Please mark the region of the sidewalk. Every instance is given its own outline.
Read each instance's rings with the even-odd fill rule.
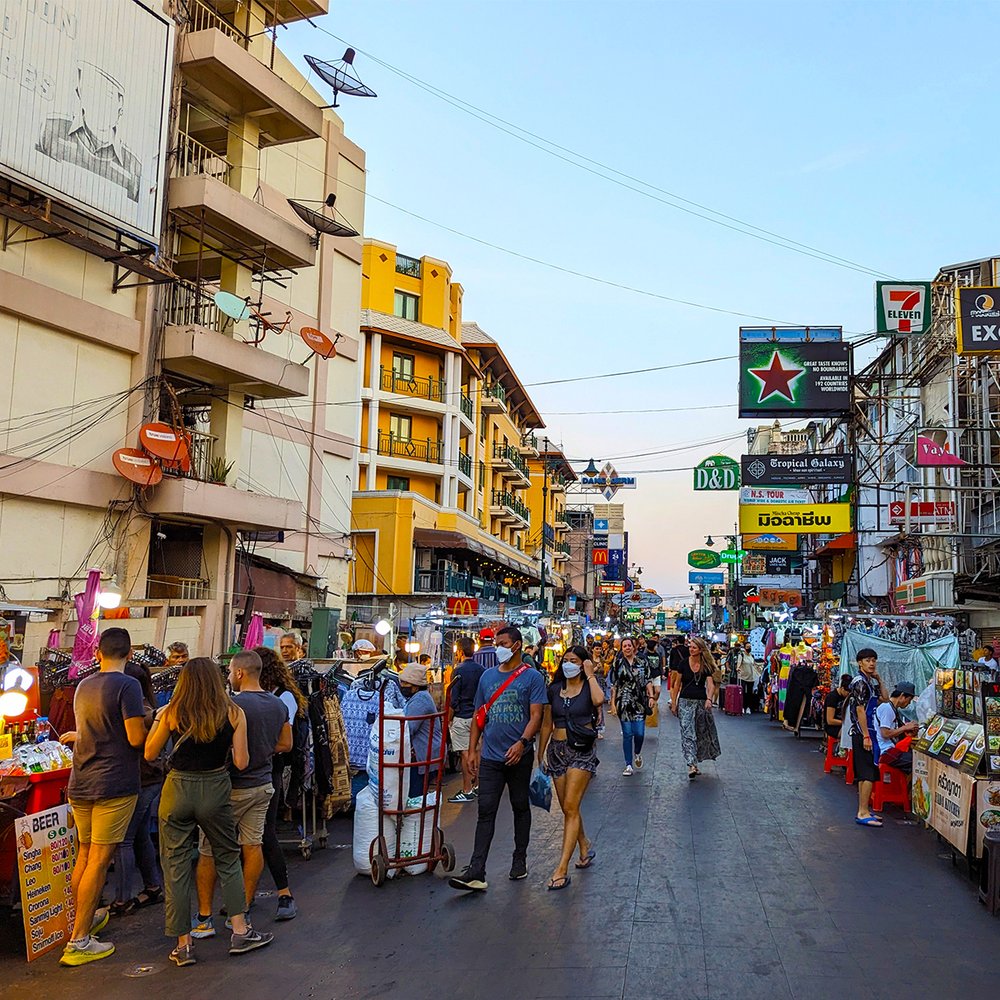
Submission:
[[[938,995],[969,1000],[996,996],[1000,957],[1000,921],[987,916],[968,881],[932,833],[904,823],[890,807],[883,830],[854,825],[854,792],[837,773],[824,775],[816,741],[797,741],[760,717],[718,718],[723,757],[690,785],[680,753],[676,721],[667,714],[647,739],[644,770],[624,779],[617,725],[609,719],[608,739],[598,744],[602,765],[583,809],[598,855],[592,871],[571,871],[572,885],[558,894],[544,891],[561,838],[560,815],[535,811],[528,880],[512,884],[506,877],[512,841],[509,813],[503,805],[489,868],[490,891],[480,898],[449,890],[441,875],[399,879],[380,889],[352,873],[350,820],[334,820],[327,849],[306,862],[289,853],[291,883],[301,911],[298,920],[272,926],[273,896],[259,901],[253,922],[277,935],[269,949],[229,959],[226,935],[196,944],[197,966],[180,970],[168,962],[160,905],[110,924],[106,935],[119,947],[113,958],[74,970],[59,969],[57,952],[29,966],[7,944],[0,951],[0,992],[5,1000],[92,1000],[97,994],[114,999],[175,1000],[178,994],[333,1000],[381,996],[420,1000],[499,1000],[553,997],[638,999],[707,997],[827,1000]],[[471,847],[476,806],[446,806],[445,825],[464,865]],[[130,980],[127,973],[140,963],[153,967],[152,975]]]

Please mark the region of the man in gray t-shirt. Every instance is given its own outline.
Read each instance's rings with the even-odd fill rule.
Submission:
[[[248,766],[242,771],[231,768],[232,791],[231,800],[242,856],[247,909],[253,899],[264,864],[262,845],[266,815],[274,789],[271,782],[273,754],[290,751],[293,740],[286,707],[279,698],[263,690],[259,684],[262,663],[258,654],[250,649],[234,654],[230,663],[229,680],[235,702],[243,710],[247,720]],[[211,915],[216,872],[209,842],[201,835],[196,879],[199,903],[199,914],[191,936],[198,938],[215,936]]]

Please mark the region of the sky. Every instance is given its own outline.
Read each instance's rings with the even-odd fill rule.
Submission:
[[[1000,196],[994,173],[1000,145],[992,119],[975,110],[996,88],[995,67],[974,42],[997,17],[996,3],[929,2],[687,3],[569,0],[436,0],[432,3],[331,0],[328,16],[281,31],[278,44],[305,69],[302,54],[337,60],[348,42],[358,51],[354,66],[377,100],[341,98],[346,133],[368,153],[365,235],[395,243],[402,253],[446,259],[465,290],[463,313],[499,340],[546,421],[546,432],[579,468],[592,457],[638,479],[637,490],[624,493],[631,559],[643,567],[642,583],[668,597],[688,595],[686,553],[735,528],[737,494],[693,493],[691,467],[711,454],[743,454],[750,422],[737,419],[737,342],[740,323],[836,324],[855,334],[872,330],[875,277],[930,279],[942,265],[997,253],[982,223],[997,218]],[[815,249],[797,252],[693,214],[710,215],[690,202]],[[649,373],[552,385],[536,383],[720,358],[724,360]],[[560,159],[507,133],[519,129],[563,148]],[[461,101],[505,120],[504,132],[454,104]]]

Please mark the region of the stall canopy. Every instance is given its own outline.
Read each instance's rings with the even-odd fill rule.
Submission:
[[[537,567],[517,561],[516,559],[459,532],[438,529],[416,528],[414,532],[414,547],[455,550],[464,549],[532,578],[538,578]]]
[[[860,649],[872,648],[878,654],[878,671],[890,692],[895,684],[905,680],[913,683],[918,694],[932,681],[936,668],[957,668],[960,664],[959,644],[956,636],[947,636],[919,645],[909,645],[847,629],[844,634],[841,649],[841,670],[856,672],[856,654]]]

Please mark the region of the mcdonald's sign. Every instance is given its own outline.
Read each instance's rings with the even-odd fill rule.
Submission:
[[[446,605],[447,613],[452,616],[468,616],[478,614],[479,606],[478,598],[470,597],[448,597]]]
[[[592,564],[596,566],[599,565],[608,565],[609,561],[609,553],[607,548],[594,548],[592,551]]]

